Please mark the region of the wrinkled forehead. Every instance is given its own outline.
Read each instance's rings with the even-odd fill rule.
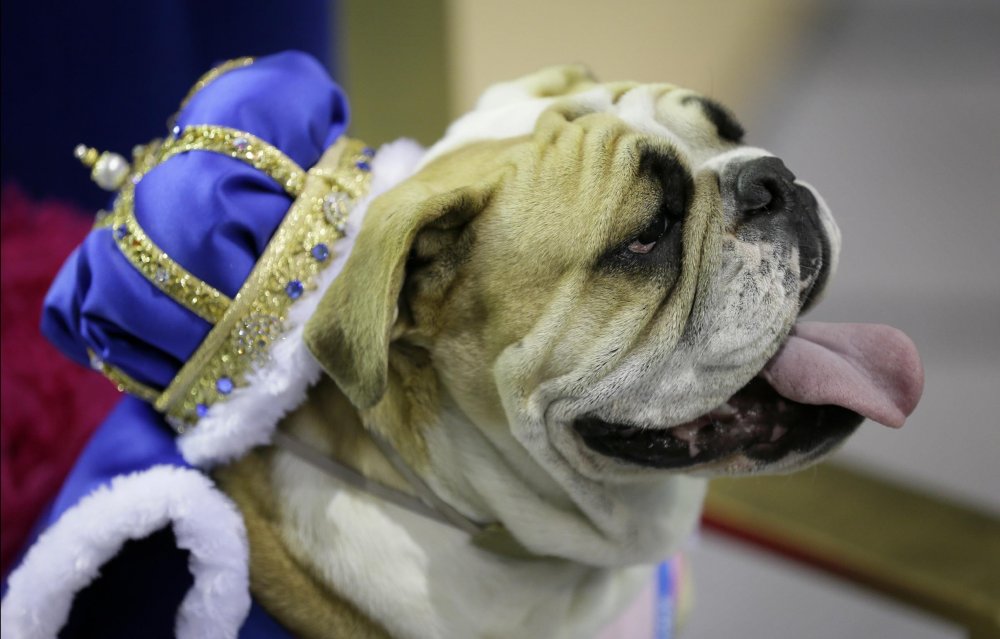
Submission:
[[[762,150],[742,146],[743,129],[734,116],[722,105],[693,91],[668,84],[611,83],[592,86],[576,93],[552,97],[541,97],[530,95],[517,85],[505,84],[494,86],[483,95],[475,109],[454,122],[441,140],[432,147],[423,160],[423,164],[473,142],[517,137],[531,134],[541,114],[550,109],[576,117],[597,112],[614,115],[633,131],[668,142],[694,171],[717,169],[724,165],[726,156],[736,153],[742,156],[767,154]]]

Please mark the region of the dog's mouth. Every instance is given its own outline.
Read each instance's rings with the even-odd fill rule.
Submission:
[[[588,447],[602,454],[640,465],[666,469],[681,468],[717,461],[739,454],[763,462],[775,461],[794,451],[806,453],[832,445],[850,434],[864,419],[860,414],[836,405],[812,406],[782,398],[762,377],[757,377],[718,408],[694,420],[665,429],[653,429],[609,423],[594,417],[584,417],[574,422],[574,427]]]
[[[797,325],[782,348],[759,375],[719,407],[691,421],[663,429],[607,422],[591,414],[579,418],[572,424],[584,443],[598,453],[639,465],[666,469],[683,468],[719,461],[740,455],[759,462],[773,462],[793,452],[804,453],[807,459],[815,458],[845,438],[866,418],[898,428],[915,407],[923,386],[923,369],[913,343],[901,331],[882,325],[804,323]]]

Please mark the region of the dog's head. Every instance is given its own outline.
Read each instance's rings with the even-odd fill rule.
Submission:
[[[510,434],[544,469],[554,465],[590,480],[619,480],[669,470],[711,474],[790,469],[817,458],[843,440],[866,415],[897,426],[920,392],[917,375],[884,384],[914,363],[912,349],[892,330],[803,326],[789,339],[799,315],[815,302],[835,269],[841,236],[823,200],[775,156],[744,144],[742,127],[724,107],[693,92],[669,85],[597,84],[579,67],[551,69],[488,90],[475,110],[455,123],[413,177],[374,201],[345,270],[334,283],[305,334],[313,351],[358,408],[406,411],[409,429],[431,428],[444,402],[501,446]],[[901,363],[885,365],[869,355],[878,344]],[[882,389],[865,398],[866,386]]]

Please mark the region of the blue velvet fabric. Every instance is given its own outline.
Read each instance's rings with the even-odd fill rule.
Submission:
[[[125,397],[93,435],[72,469],[56,498],[38,521],[26,547],[33,545],[38,536],[57,521],[64,513],[97,488],[108,485],[115,477],[143,471],[158,465],[189,467],[178,452],[171,430],[151,406],[133,397]],[[174,547],[163,547],[161,535],[154,535],[146,539],[134,541],[128,550],[128,566],[123,570],[102,570],[102,577],[87,588],[100,594],[86,599],[86,605],[93,609],[85,611],[91,624],[82,629],[71,623],[60,636],[87,636],[95,622],[100,626],[100,635],[111,639],[138,636],[131,630],[155,618],[172,620],[190,582],[186,553]],[[240,633],[241,639],[282,639],[292,636],[254,601]],[[121,610],[121,602],[152,589],[158,596],[145,598],[134,609]],[[6,581],[2,586],[5,595],[7,586]],[[73,620],[78,612],[74,606]]]
[[[116,248],[110,227],[91,232],[80,247],[67,260],[48,293],[42,319],[42,331],[64,354],[86,365],[88,347],[104,360],[141,382],[165,388],[208,333],[212,326],[160,292],[131,266]],[[293,201],[272,178],[242,162],[217,153],[197,151],[176,156],[150,171],[136,188],[136,218],[154,242],[184,268],[231,297],[235,296]],[[347,127],[348,109],[343,93],[314,58],[299,52],[286,52],[258,59],[254,64],[223,75],[195,96],[177,118],[180,125],[213,124],[245,130],[279,148],[305,170],[310,168]]]
[[[160,415],[147,403],[132,397],[124,397],[95,432],[81,453],[52,503],[38,520],[33,538],[29,539],[26,547],[32,546],[37,535],[56,522],[63,513],[96,489],[109,483],[114,477],[142,471],[157,465],[166,465],[189,468],[178,450],[171,431]]]
[[[162,293],[133,267],[116,247],[111,228],[93,230],[62,267],[46,298],[42,321],[42,332],[69,357],[86,365],[88,347],[108,363],[146,384],[165,388],[208,333],[212,326]],[[152,240],[188,271],[234,298],[289,208],[293,199],[272,178],[240,161],[216,153],[196,151],[176,156],[150,171],[136,187],[135,216]],[[178,116],[178,125],[213,124],[247,131],[278,148],[304,169],[310,168],[347,127],[347,104],[342,92],[316,60],[303,53],[287,52],[258,59],[253,65],[228,72],[197,94]],[[163,464],[188,468],[163,417],[139,399],[126,397],[91,438],[52,504],[40,519],[29,543],[93,490],[117,477]],[[158,533],[127,545],[127,566],[109,566],[108,575],[81,594],[87,608],[72,616],[66,633],[89,634],[91,625],[105,618],[97,609],[111,608],[120,595],[140,592],[142,584],[161,583],[177,596],[156,598],[136,608],[135,615],[101,630],[126,636],[144,617],[171,619],[190,580],[185,553],[163,542],[171,536]],[[290,636],[255,603],[239,636],[247,638]]]

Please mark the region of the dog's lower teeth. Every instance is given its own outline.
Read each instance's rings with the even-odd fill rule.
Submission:
[[[736,415],[737,411],[734,407],[727,403],[724,403],[713,410],[708,414],[712,417],[721,418],[732,417]]]
[[[689,457],[694,457],[698,455],[701,450],[697,443],[698,433],[701,427],[701,425],[691,424],[674,427],[669,431],[674,438],[687,444],[688,448]]]
[[[678,440],[689,443],[694,442],[697,436],[700,426],[690,424],[674,427],[673,427],[670,432]]]
[[[787,432],[787,428],[783,426],[779,425],[773,428],[770,438],[770,442],[775,442],[783,436]]]

